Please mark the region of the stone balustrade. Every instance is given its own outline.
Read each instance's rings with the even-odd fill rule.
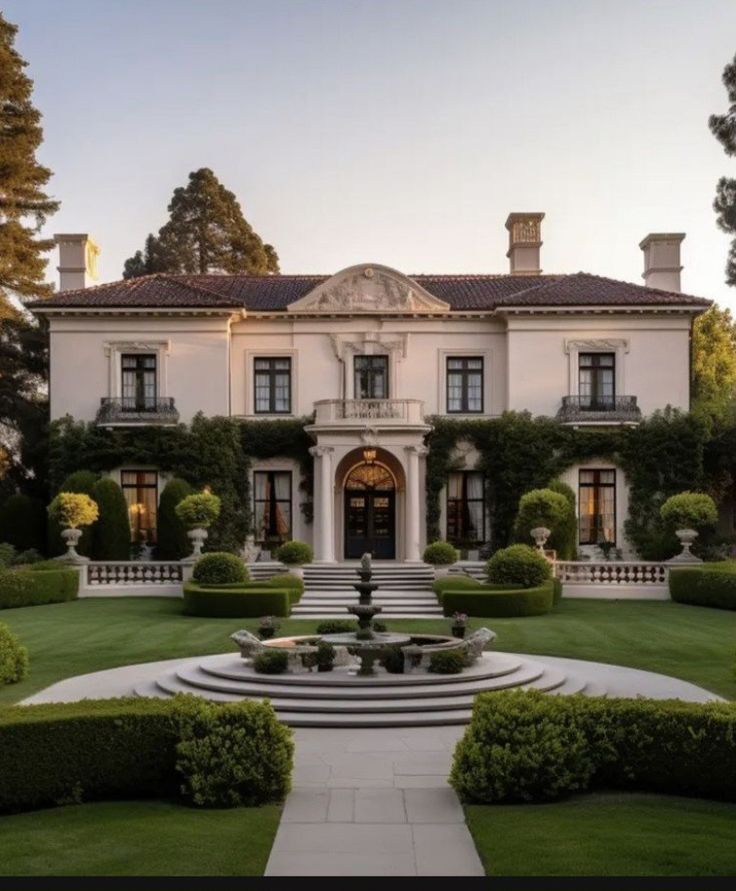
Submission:
[[[638,561],[556,561],[555,566],[555,574],[564,584],[589,584],[636,585],[666,585],[668,580],[668,567],[666,563]]]
[[[315,424],[333,423],[342,424],[358,421],[384,421],[396,423],[424,424],[423,401],[412,399],[347,399],[343,400],[320,400],[315,403]]]
[[[83,565],[82,589],[107,589],[138,586],[148,588],[163,588],[167,586],[175,586],[180,589],[183,578],[183,565],[178,561],[92,561]]]

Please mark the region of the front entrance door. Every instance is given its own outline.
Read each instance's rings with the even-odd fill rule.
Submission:
[[[388,469],[377,463],[367,463],[355,467],[347,477],[345,485],[345,559],[358,559],[368,552],[376,559],[395,559],[395,487],[393,477]]]

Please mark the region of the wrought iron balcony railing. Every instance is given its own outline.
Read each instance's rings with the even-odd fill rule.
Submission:
[[[176,424],[179,419],[179,414],[176,408],[172,397],[146,398],[142,400],[125,397],[102,398],[100,407],[97,413],[96,421],[97,425],[118,425],[137,424],[141,425],[162,424]]]
[[[393,423],[406,423],[423,424],[423,401],[411,399],[349,399],[347,400],[319,400],[315,403],[316,423],[328,423],[347,424],[358,421],[379,421]]]
[[[641,421],[641,411],[638,406],[636,396],[613,396],[609,397],[601,396],[595,397],[579,396],[563,396],[562,404],[557,414],[557,419],[565,423],[584,423],[597,422],[620,423],[633,423]]]

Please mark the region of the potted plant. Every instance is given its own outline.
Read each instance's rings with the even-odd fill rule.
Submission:
[[[691,553],[691,548],[701,531],[715,526],[718,519],[718,512],[715,502],[708,494],[686,491],[668,498],[660,509],[660,516],[667,527],[675,533],[682,548],[681,553],[672,558],[672,562],[693,563],[702,562],[699,557]]]
[[[335,647],[327,641],[320,641],[317,647],[316,661],[318,672],[327,672],[332,671],[336,655]]]
[[[259,620],[258,635],[261,640],[271,639],[280,626],[280,624],[274,616],[264,616]]]
[[[452,544],[446,541],[436,541],[427,545],[423,554],[423,561],[428,564],[434,566],[435,572],[435,578],[439,578],[448,574],[450,566],[457,562],[458,558],[458,552]]]
[[[460,638],[464,638],[466,631],[468,618],[467,614],[460,612],[454,612],[452,618],[451,632],[454,637]]]
[[[298,577],[303,578],[303,565],[311,563],[313,559],[313,555],[311,547],[306,543],[296,540],[291,540],[281,545],[277,550],[275,555],[276,559],[288,567],[290,572]]]
[[[88,494],[68,492],[60,492],[48,506],[48,515],[62,527],[61,535],[67,547],[67,552],[60,559],[70,562],[77,563],[86,562],[87,558],[80,556],[75,549],[82,535],[82,527],[90,526],[98,519],[99,511],[97,504]]]
[[[193,494],[185,497],[175,506],[175,512],[178,518],[188,529],[187,534],[193,546],[193,550],[189,560],[196,560],[202,553],[202,547],[208,536],[207,529],[216,521],[220,514],[221,504],[220,498],[211,493],[208,488],[199,493]]]

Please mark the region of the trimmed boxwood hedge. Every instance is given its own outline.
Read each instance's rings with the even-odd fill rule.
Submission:
[[[689,568],[669,569],[669,589],[672,600],[681,603],[731,610],[736,610],[736,560],[722,563],[705,564]]]
[[[251,586],[204,586],[188,581],[183,587],[185,614],[198,616],[246,618],[270,615],[287,618],[290,614],[291,592],[296,589],[259,588]]]
[[[451,616],[456,612],[465,613],[469,616],[484,617],[519,617],[541,615],[548,613],[553,607],[555,602],[555,587],[553,579],[543,585],[535,588],[507,588],[479,586],[475,588],[470,587],[463,590],[445,590],[440,596],[444,616]]]
[[[31,606],[70,601],[77,598],[79,587],[79,571],[56,563],[49,567],[49,560],[22,570],[0,570],[0,609]]]
[[[234,764],[247,758],[247,770],[240,775],[247,777],[249,797],[258,802],[282,797],[289,788],[292,746],[290,731],[278,722],[269,703],[251,702],[223,705],[201,702],[188,695],[166,700],[136,698],[80,701],[72,703],[0,708],[0,812],[16,812],[66,803],[107,799],[169,797],[181,790],[182,780],[192,800],[199,804],[191,783],[209,785]],[[222,720],[243,734],[240,753],[230,747],[229,761],[214,748],[202,774],[201,758],[197,764],[178,746],[200,739],[204,745],[210,736],[217,733]]]
[[[249,581],[247,585],[248,589],[270,589],[274,588],[288,590],[290,602],[292,606],[300,600],[304,590],[304,583],[301,578],[291,573],[278,573],[265,580],[253,581]]]
[[[475,701],[472,720],[455,751],[450,781],[463,800],[484,803],[548,800],[593,788],[615,788],[736,801],[736,702],[689,703],[678,700],[621,699],[575,696],[551,696],[535,691],[510,691],[480,694]]]

